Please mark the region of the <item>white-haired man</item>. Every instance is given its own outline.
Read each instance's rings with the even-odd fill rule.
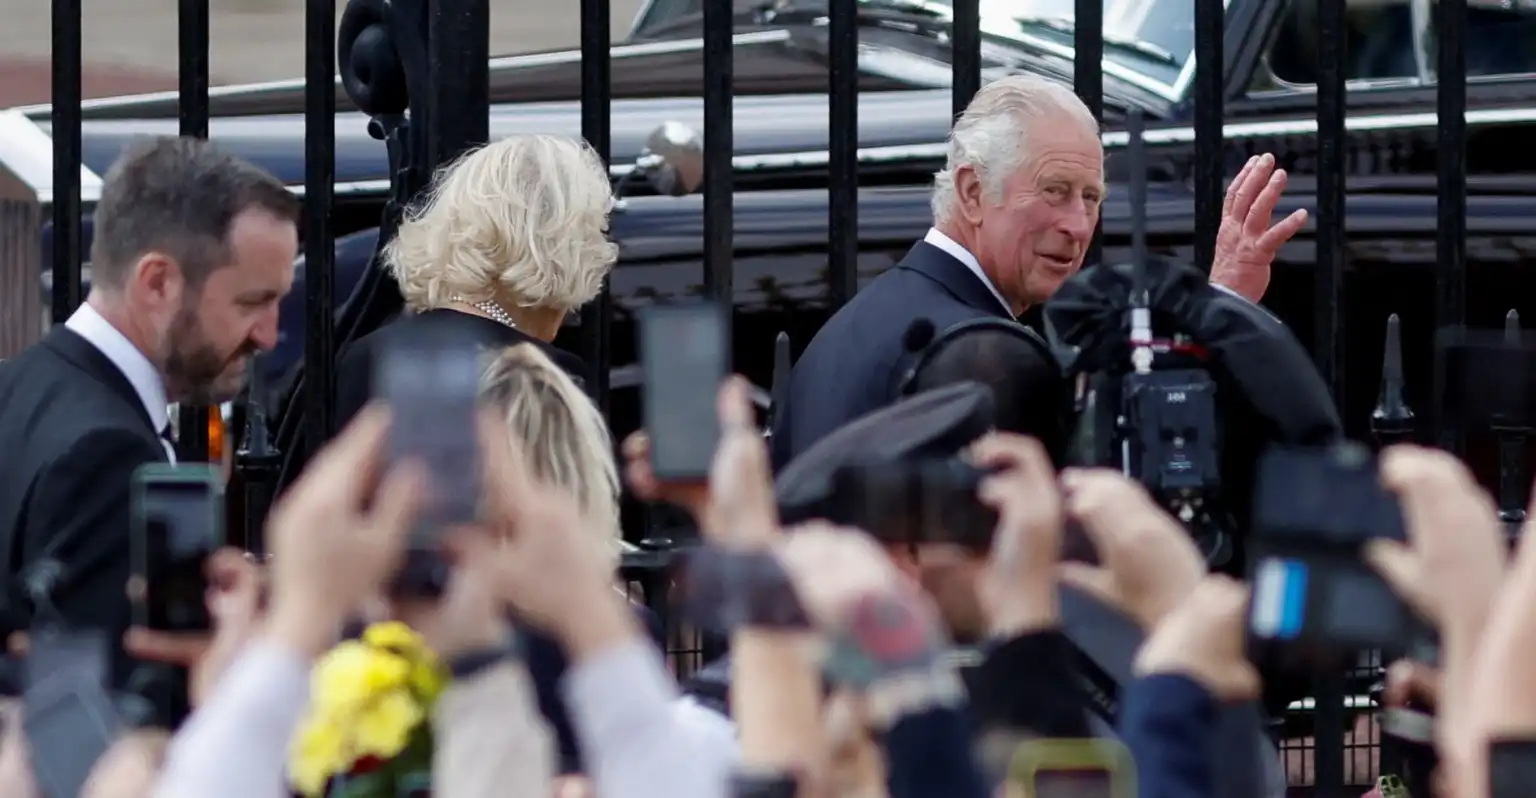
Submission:
[[[902,339],[914,319],[927,318],[940,330],[974,318],[1012,319],[1047,299],[1081,267],[1096,228],[1105,191],[1103,150],[1096,119],[1068,87],[1035,75],[1015,75],[989,83],[975,97],[950,134],[946,167],[936,175],[932,202],[935,224],[898,265],[875,280],[822,327],[793,369],[788,403],[776,414],[773,444],[776,469],[843,424],[894,401],[905,362]],[[1287,180],[1271,155],[1251,160],[1233,183],[1226,198],[1211,281],[1255,302],[1262,297],[1275,253],[1304,225],[1308,214],[1300,210],[1271,227],[1270,218]]]

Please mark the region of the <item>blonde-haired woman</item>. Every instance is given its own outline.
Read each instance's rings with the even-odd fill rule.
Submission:
[[[537,346],[566,372],[580,376],[587,366],[578,358],[550,346],[566,317],[596,296],[617,258],[617,247],[605,237],[613,199],[608,173],[595,152],[580,139],[547,135],[521,135],[505,138],[465,155],[439,172],[425,201],[410,211],[383,253],[384,264],[399,285],[407,314],[346,347],[337,364],[337,425],[344,425],[370,398],[373,354],[387,340],[444,332],[468,337],[493,350],[525,343]]]
[[[619,514],[620,482],[610,434],[599,410],[569,375],[538,348],[524,344],[503,350],[490,363],[481,380],[481,401],[502,416],[533,477],[574,497],[591,527],[604,536],[603,545],[612,550],[616,566],[623,547]]]
[[[602,537],[597,543],[610,551],[616,568],[623,547],[619,515],[620,482],[610,433],[597,407],[571,378],[538,347],[524,344],[500,351],[485,370],[480,387],[481,402],[502,417],[531,477],[574,498],[586,521],[582,526]],[[586,718],[586,729],[604,725],[598,718],[618,709],[609,699],[584,695],[577,683],[591,684],[590,668],[612,668],[612,664],[571,663],[553,638],[527,629],[523,638],[527,664],[538,693],[540,709],[557,736],[560,760],[557,772],[567,777],[590,772],[589,755],[603,758],[605,751],[585,752],[579,744],[573,719]],[[671,728],[687,730],[694,743],[717,749],[734,750],[734,732],[726,718],[683,698],[672,705]],[[573,795],[589,794],[590,788],[583,780],[564,779],[558,789]],[[661,644],[658,619],[636,605],[657,644]],[[584,666],[589,672],[586,680],[567,678],[567,671],[579,672]],[[649,676],[644,670],[638,674],[622,673],[642,684]]]

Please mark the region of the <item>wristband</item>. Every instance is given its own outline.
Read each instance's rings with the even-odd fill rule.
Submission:
[[[469,679],[481,674],[498,664],[517,655],[519,648],[514,640],[502,645],[472,649],[458,654],[447,660],[446,664],[452,678],[456,681]]]
[[[799,791],[799,781],[794,775],[783,772],[752,773],[737,770],[731,774],[728,793],[731,798],[795,798]]]
[[[684,614],[697,625],[714,631],[729,632],[744,627],[793,630],[809,629],[811,624],[788,575],[775,556],[766,552],[743,552],[706,547],[697,550],[688,558],[684,578]]]

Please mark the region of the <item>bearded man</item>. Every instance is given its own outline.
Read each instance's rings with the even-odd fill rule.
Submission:
[[[0,589],[12,626],[55,625],[101,630],[115,644],[130,622],[125,590],[129,567],[130,483],[134,471],[147,463],[175,463],[168,404],[211,405],[232,399],[242,387],[248,357],[276,345],[278,302],[290,290],[297,247],[298,201],[272,176],[197,139],[158,137],[133,143],[108,171],[94,217],[91,290],[85,303],[62,325],[56,325],[43,340],[0,365]],[[119,651],[112,659],[112,682],[120,688],[133,667]],[[47,574],[46,596],[38,597],[39,576]]]
[[[945,168],[936,174],[932,200],[934,225],[896,266],[879,276],[822,326],[793,368],[788,401],[776,411],[772,441],[775,470],[845,423],[894,402],[911,359],[902,341],[915,319],[926,318],[941,332],[961,322],[984,318],[1012,320],[1048,299],[1062,283],[1080,269],[1096,229],[1104,196],[1104,155],[1098,124],[1088,109],[1066,85],[1024,73],[999,79],[981,88],[951,131]],[[1276,252],[1305,224],[1307,213],[1299,210],[1271,227],[1270,218],[1287,179],[1267,155],[1252,159],[1233,183],[1226,197],[1211,282],[1255,302],[1262,298]]]

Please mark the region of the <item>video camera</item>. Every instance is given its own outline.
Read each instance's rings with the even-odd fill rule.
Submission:
[[[1132,264],[1087,268],[1064,283],[1043,309],[1046,338],[1069,379],[1075,381],[1072,437],[1067,460],[1072,465],[1114,468],[1141,482],[1156,501],[1186,526],[1213,568],[1240,574],[1244,558],[1243,539],[1258,458],[1268,445],[1326,445],[1343,437],[1337,406],[1307,352],[1281,321],[1256,304],[1211,284],[1203,271],[1148,256],[1145,228],[1146,185],[1144,177],[1131,181],[1129,201],[1132,212]],[[1130,173],[1145,175],[1140,116],[1128,117]]]

